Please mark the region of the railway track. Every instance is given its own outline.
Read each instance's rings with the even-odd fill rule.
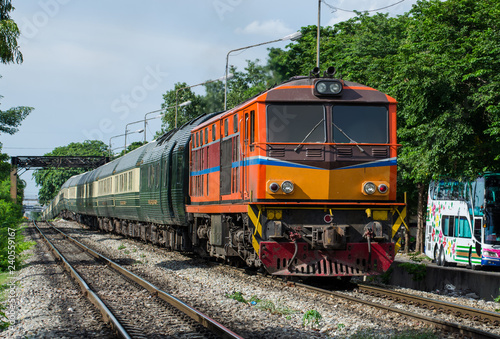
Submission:
[[[457,317],[462,317],[494,326],[500,326],[500,313],[496,313],[466,306],[414,295],[373,286],[358,284],[358,290],[359,292],[368,294],[374,296],[386,298],[392,300],[409,304],[428,309],[455,315]]]
[[[43,226],[34,224],[54,254],[75,279],[83,292],[100,311],[105,321],[108,322],[117,335],[124,338],[171,337],[180,338],[241,338],[240,336],[193,308],[141,278],[77,241],[51,225]]]
[[[500,319],[500,314],[495,313],[460,305],[422,297],[366,285],[358,285],[358,292],[389,299],[398,302],[414,305],[425,309],[434,310],[454,315],[457,317],[462,317],[494,326],[498,326]],[[475,328],[431,317],[385,305],[342,293],[312,286],[300,283],[294,283],[295,286],[326,295],[362,304],[387,311],[394,312],[407,317],[417,319],[445,332],[458,334],[470,338],[478,339],[489,338],[500,338],[499,335]]]

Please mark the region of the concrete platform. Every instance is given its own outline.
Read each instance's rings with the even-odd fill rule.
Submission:
[[[450,284],[454,286],[456,290],[469,290],[474,293],[482,299],[488,301],[492,300],[500,295],[500,272],[496,271],[472,270],[462,266],[452,267],[441,267],[431,263],[426,264],[426,271],[425,278],[420,281],[415,281],[412,275],[399,265],[406,261],[395,261],[392,265],[393,271],[389,281],[390,284],[407,288],[415,289],[428,292],[446,289],[446,285]]]

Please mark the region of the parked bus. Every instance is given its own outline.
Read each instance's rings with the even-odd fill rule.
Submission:
[[[495,266],[500,267],[500,173],[489,173],[472,181],[460,181],[448,180],[434,181],[430,183],[428,195],[425,249],[426,255],[434,259],[438,265],[444,266],[449,263],[464,264],[474,269],[483,266]]]

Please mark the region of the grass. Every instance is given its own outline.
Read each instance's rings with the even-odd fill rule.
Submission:
[[[304,327],[309,325],[310,326],[314,328],[315,326],[319,326],[319,323],[322,318],[321,314],[318,311],[314,310],[308,310],[304,315],[302,320],[302,324]]]
[[[408,262],[405,262],[398,265],[398,267],[400,267],[404,269],[408,274],[412,275],[412,280],[418,282],[416,281],[421,281],[425,279],[427,271],[427,266],[424,264],[416,264]]]
[[[270,312],[272,314],[280,315],[283,316],[287,316],[296,313],[300,312],[295,310],[294,310],[287,307],[287,306],[283,305],[279,302],[276,304],[273,302],[269,300],[260,300],[260,301],[256,303],[256,307],[259,309]]]
[[[272,314],[282,315],[287,317],[287,320],[291,320],[290,319],[289,315],[300,312],[289,308],[283,305],[279,302],[275,304],[275,303],[269,300],[261,300],[256,296],[252,296],[249,300],[244,297],[242,292],[234,291],[230,294],[226,294],[226,297],[243,303],[249,304],[257,308],[271,313]]]
[[[432,259],[423,254],[419,252],[412,252],[414,253],[409,253],[408,255],[411,260],[415,262],[421,262],[424,260],[426,260],[431,261]]]
[[[5,302],[7,298],[8,290],[10,286],[6,284],[8,283],[11,276],[9,272],[4,272],[6,273],[0,273],[0,330],[3,330],[7,328],[11,324],[6,320],[8,320],[4,312],[6,308]]]
[[[124,244],[120,244],[118,248],[118,250],[121,250],[126,248]]]

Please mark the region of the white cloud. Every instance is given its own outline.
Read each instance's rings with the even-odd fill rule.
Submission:
[[[256,20],[251,23],[244,28],[237,28],[234,32],[241,34],[250,34],[266,36],[277,37],[277,38],[290,33],[294,31],[286,25],[283,21],[279,20],[269,20],[261,23],[261,22]]]

